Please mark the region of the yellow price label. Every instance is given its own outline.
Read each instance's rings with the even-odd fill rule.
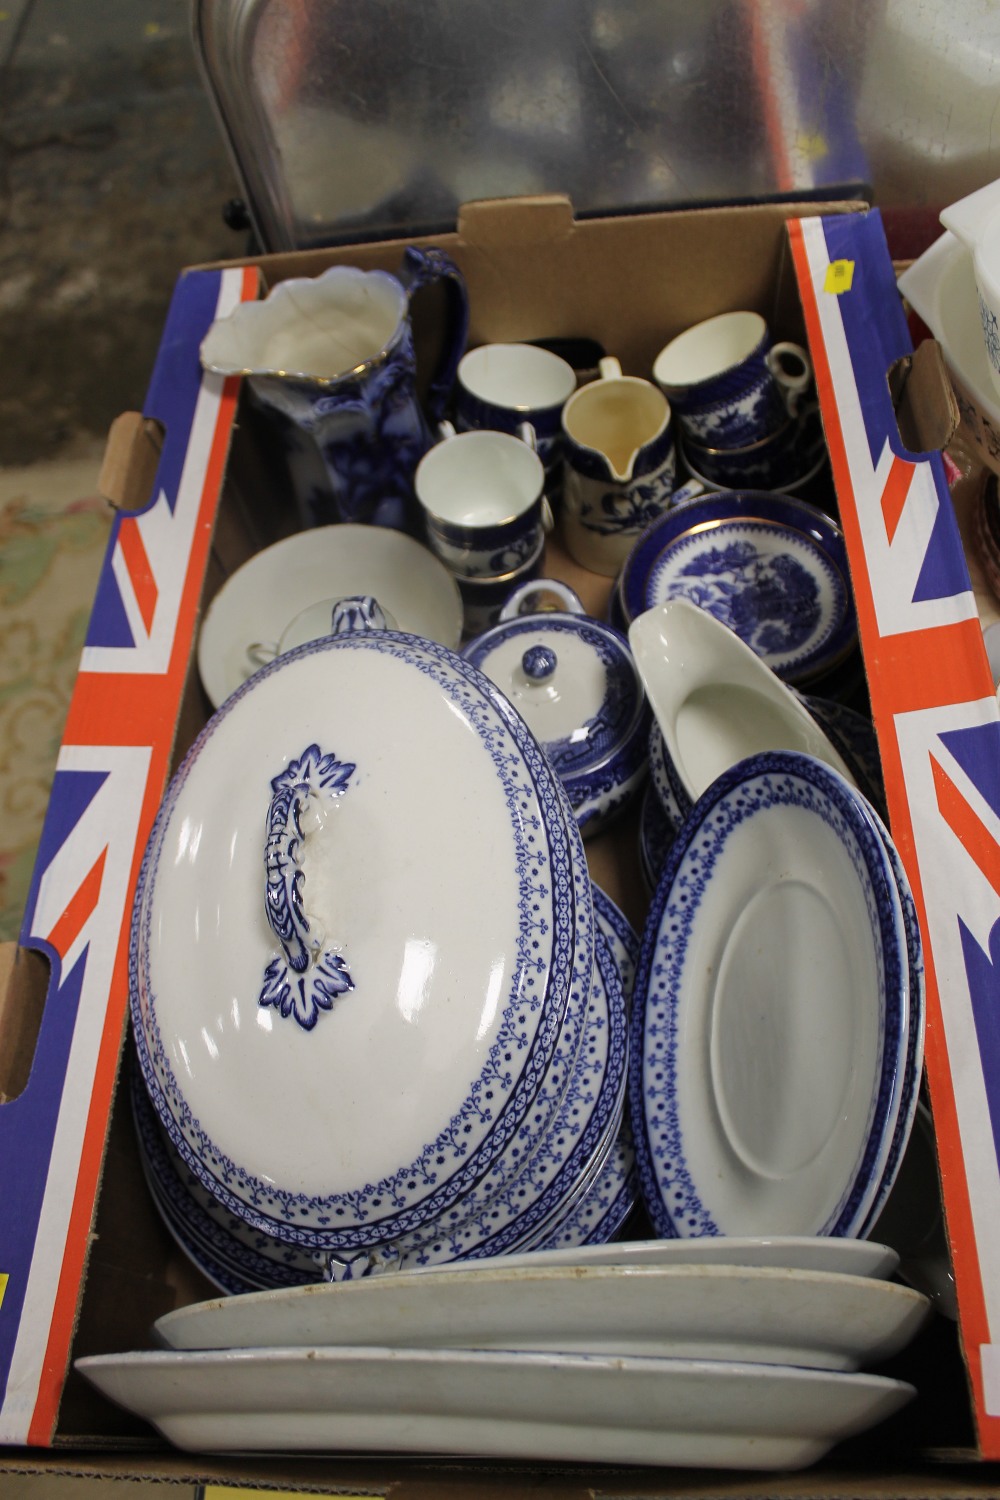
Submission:
[[[855,265],[854,261],[843,259],[839,259],[830,263],[826,272],[823,290],[836,296],[851,290]]]
[[[2,1306],[9,1278],[9,1274],[0,1272],[0,1308]]]

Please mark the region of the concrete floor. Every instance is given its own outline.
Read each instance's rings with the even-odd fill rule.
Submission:
[[[4,0],[0,7],[0,358],[0,466],[7,467],[79,452],[91,438],[103,440],[111,420],[123,408],[141,406],[164,314],[177,272],[187,263],[243,253],[243,238],[225,225],[221,210],[238,189],[209,101],[200,80],[188,30],[189,0]]]

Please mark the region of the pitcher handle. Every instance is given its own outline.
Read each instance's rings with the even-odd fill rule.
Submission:
[[[453,260],[443,251],[435,246],[425,250],[410,245],[405,251],[398,277],[410,301],[417,292],[438,281],[443,281],[448,292],[444,347],[439,367],[430,383],[426,405],[430,423],[437,423],[443,417],[456,377],[458,364],[466,349],[469,323],[469,307],[467,287],[463,274]]]

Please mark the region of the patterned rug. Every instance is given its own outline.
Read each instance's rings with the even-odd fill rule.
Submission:
[[[16,469],[0,469],[0,940],[17,940],[68,706],[111,524],[111,508],[98,496],[96,484],[103,443],[92,442],[68,459]]]

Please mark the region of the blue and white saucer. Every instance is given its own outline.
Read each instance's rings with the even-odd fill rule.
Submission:
[[[669,512],[645,532],[626,561],[615,597],[629,623],[646,610],[678,596],[687,598],[730,627],[785,681],[799,684],[829,670],[857,645],[857,627],[843,534],[833,520],[815,507],[790,496],[736,489],[705,496]]]
[[[810,756],[771,751],[742,761],[720,776],[699,799],[680,831],[652,901],[640,957],[630,1045],[630,1112],[644,1202],[656,1232],[666,1237],[724,1234],[858,1235],[870,1220],[920,1061],[911,1045],[910,961],[899,891],[884,841],[858,794],[840,775]]]

